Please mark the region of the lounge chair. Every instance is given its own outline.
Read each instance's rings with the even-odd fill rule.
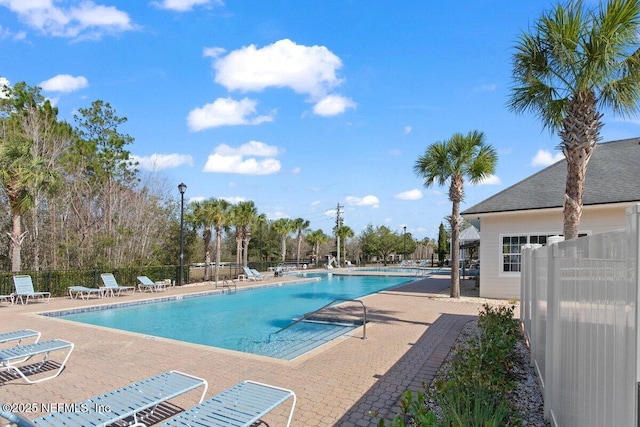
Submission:
[[[3,302],[7,302],[9,306],[10,305],[13,305],[14,301],[14,295],[12,294],[8,294],[10,295],[0,295],[0,303]]]
[[[10,332],[0,333],[0,344],[3,344],[14,341],[18,341],[15,345],[21,345],[23,339],[35,337],[34,343],[39,340],[41,336],[40,332],[29,329],[24,329],[22,330],[14,331]]]
[[[202,402],[208,386],[207,381],[178,371],[170,371],[151,378],[138,382],[123,387],[69,406],[80,409],[76,411],[55,412],[49,413],[31,421],[16,413],[0,409],[0,415],[20,427],[67,426],[107,426],[123,420],[129,420],[129,425],[144,426],[142,420],[151,415],[157,406],[162,403],[203,386],[203,391],[199,401]],[[1,405],[2,409],[7,405]]]
[[[235,386],[170,419],[159,426],[164,427],[172,427],[181,426],[185,427],[200,426],[220,427],[237,426],[250,426],[291,397],[293,400],[286,427],[290,426],[296,402],[296,396],[294,391],[252,381],[243,381]]]
[[[28,304],[29,298],[35,299],[38,298],[47,302],[49,301],[51,295],[50,292],[35,292],[32,281],[31,276],[27,275],[14,275],[13,278],[14,284],[16,291],[13,295],[14,297],[14,301],[20,300],[22,304]]]
[[[56,339],[43,341],[25,345],[10,347],[11,348],[0,349],[0,372],[10,371],[14,372],[27,382],[31,384],[37,383],[57,377],[62,371],[74,347],[73,343],[67,341]],[[42,355],[43,357],[42,361],[38,363],[24,367],[28,373],[37,373],[45,364],[49,359],[49,353],[59,350],[68,350],[64,359],[54,374],[34,380],[30,380],[22,371],[18,365],[23,362],[32,358],[32,357]]]
[[[243,267],[245,281],[246,280],[254,281],[258,279],[256,279],[251,271],[248,267]]]
[[[101,278],[104,285],[101,289],[105,289],[105,293],[109,293],[112,296],[120,296],[121,291],[131,291],[133,294],[135,291],[135,286],[119,286],[115,278],[112,273],[102,273]]]
[[[264,280],[264,276],[255,269],[249,269],[250,271],[256,279],[257,280]]]
[[[19,346],[21,345],[23,340],[29,338],[35,337],[33,343],[37,343],[41,336],[40,332],[29,329],[22,329],[24,330],[12,331],[13,332],[0,333],[0,344],[5,344],[10,342],[17,341],[14,345]],[[17,359],[12,361],[13,364],[21,363],[29,358],[29,355],[21,360]]]
[[[100,297],[100,298],[104,297],[105,289],[103,288],[91,288],[83,286],[72,286],[68,288],[68,292],[71,299],[76,299],[79,297],[83,299],[87,299],[93,296]]]
[[[166,282],[164,281],[158,282],[154,282],[146,276],[137,276],[138,282],[139,280],[138,288],[140,292],[145,292],[143,291],[148,290],[151,292],[156,292],[162,290],[166,290]]]

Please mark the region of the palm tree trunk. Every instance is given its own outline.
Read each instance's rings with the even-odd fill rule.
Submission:
[[[248,251],[249,243],[251,238],[250,235],[246,235],[242,242],[243,244],[243,250],[242,248],[243,256],[243,264],[244,266],[248,266]]]
[[[285,262],[286,258],[286,237],[287,236],[283,235],[281,237],[281,252],[282,262]]]
[[[459,205],[463,195],[463,181],[461,177],[452,177],[451,186],[449,194],[449,197],[452,202],[452,215],[450,220],[452,229],[451,240],[451,274],[450,297],[453,298],[460,298],[459,258],[459,243],[460,225],[459,220],[460,216],[459,211]]]
[[[220,228],[216,228],[216,252],[215,257],[216,259],[214,269],[214,276],[216,285],[216,287],[219,279],[219,273],[221,256],[220,251],[221,253],[221,247],[222,231]]]
[[[452,228],[451,271],[451,276],[450,297],[455,298],[460,298],[459,264],[459,221],[459,203],[454,201],[453,206],[451,224]]]
[[[11,258],[12,268],[12,272],[21,272],[21,246],[25,236],[26,236],[26,232],[23,233],[21,229],[21,215],[17,214],[14,214],[12,219],[13,227],[12,232],[10,235]]]
[[[571,240],[578,237],[578,228],[582,213],[584,188],[588,163],[599,138],[599,132],[603,125],[601,121],[602,113],[598,113],[596,106],[596,97],[592,90],[584,93],[577,94],[571,101],[567,114],[562,124],[562,129],[559,133],[562,143],[563,150],[567,163],[567,174],[563,212],[564,216],[564,222],[563,231],[565,240]]]

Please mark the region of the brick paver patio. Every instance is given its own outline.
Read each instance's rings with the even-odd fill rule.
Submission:
[[[401,287],[362,298],[367,307],[369,319],[366,340],[360,339],[361,333],[355,332],[350,337],[342,338],[290,362],[77,323],[38,315],[37,313],[93,305],[213,290],[212,283],[172,289],[165,293],[145,294],[83,301],[66,298],[54,298],[48,303],[34,303],[0,307],[0,332],[28,328],[42,331],[43,339],[58,338],[74,342],[76,347],[59,378],[30,386],[19,380],[0,377],[0,401],[4,403],[34,403],[28,407],[44,410],[57,404],[78,402],[87,398],[167,370],[178,370],[205,378],[209,383],[207,398],[247,378],[295,390],[298,398],[292,425],[308,427],[319,426],[375,426],[377,422],[372,412],[390,420],[398,410],[398,400],[405,389],[420,390],[423,383],[429,383],[465,324],[477,316],[481,304],[455,301],[436,296],[438,292],[449,287],[449,276],[433,276]],[[289,407],[285,405],[264,418],[270,427],[284,425]],[[192,406],[198,397],[194,394],[175,400],[182,407]],[[37,410],[23,415],[32,419],[39,415]]]

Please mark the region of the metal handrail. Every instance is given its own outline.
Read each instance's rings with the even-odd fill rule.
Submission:
[[[269,334],[269,343],[271,340],[272,335],[275,335],[311,317],[317,313],[331,306],[337,302],[357,302],[361,304],[363,308],[363,334],[362,339],[366,339],[366,327],[367,319],[366,306],[363,301],[355,299],[336,299],[331,302],[320,308],[310,313],[305,314],[303,317],[296,320],[290,324],[286,326],[275,332]]]
[[[237,285],[233,278],[226,276],[222,276],[222,283],[223,281],[221,288],[222,286],[223,293],[225,287],[229,289],[229,292],[231,292],[231,284],[230,286],[227,280],[231,280],[232,283],[234,288],[234,291],[237,291]],[[217,287],[217,281],[216,283],[216,289]]]

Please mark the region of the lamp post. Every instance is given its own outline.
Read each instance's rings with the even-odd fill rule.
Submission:
[[[406,256],[406,226],[404,226],[403,229],[403,261],[405,260]]]
[[[184,283],[184,194],[187,188],[187,186],[183,183],[181,183],[177,186],[181,196],[181,203],[180,226],[180,271],[179,284],[181,287]]]

